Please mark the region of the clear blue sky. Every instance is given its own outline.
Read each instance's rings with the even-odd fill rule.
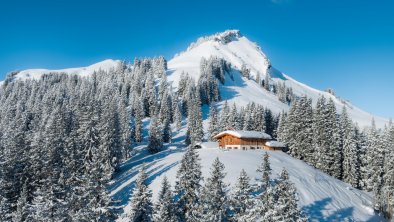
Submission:
[[[342,97],[350,100],[355,104],[368,111],[386,117],[394,117],[394,2],[387,0],[376,1],[368,0],[289,0],[197,1],[139,1],[41,0],[32,1],[12,0],[1,0],[0,8],[0,79],[3,79],[6,73],[12,70],[31,68],[60,68],[84,66],[109,58],[127,60],[131,60],[135,57],[164,55],[168,60],[176,53],[185,49],[187,45],[198,37],[229,29],[238,29],[250,39],[258,43],[269,57],[274,66],[298,80],[319,89],[333,88]]]

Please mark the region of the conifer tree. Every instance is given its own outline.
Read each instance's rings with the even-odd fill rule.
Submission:
[[[218,118],[218,113],[217,109],[215,105],[211,105],[210,111],[209,114],[209,125],[208,132],[209,140],[214,140],[214,138],[213,137],[217,135],[219,133],[218,124],[219,123]]]
[[[229,129],[228,126],[229,115],[230,113],[229,107],[227,101],[225,101],[220,114],[219,129],[219,131],[224,131]]]
[[[149,131],[149,136],[148,145],[147,147],[150,153],[156,153],[160,151],[163,145],[163,137],[160,126],[157,119],[154,116],[151,120]]]
[[[135,141],[138,142],[142,142],[143,136],[143,125],[142,121],[144,117],[145,112],[144,111],[143,103],[141,100],[141,98],[139,98],[135,100],[134,107],[135,125]]]
[[[270,91],[270,76],[268,72],[267,72],[265,76],[264,83],[264,88],[268,91]]]
[[[297,202],[296,190],[293,184],[290,182],[288,173],[284,168],[280,175],[278,183],[275,187],[276,201],[272,204],[274,204],[264,217],[268,221],[286,221],[290,222],[295,221],[307,221],[302,216],[300,210],[298,209]]]
[[[252,195],[253,190],[250,184],[250,179],[246,173],[242,168],[240,175],[237,180],[237,182],[234,188],[231,200],[231,203],[232,211],[234,211],[233,219],[238,220],[245,216],[246,210],[253,206],[253,202]]]
[[[173,116],[175,124],[177,130],[181,130],[180,129],[182,125],[182,115],[181,110],[179,106],[177,97],[174,97],[173,104],[173,108],[174,112]]]
[[[270,180],[271,171],[272,171],[269,160],[269,155],[266,151],[265,154],[263,156],[263,161],[262,163],[257,170],[257,172],[261,173],[262,178],[261,179],[262,184],[261,186],[262,190],[266,190],[269,186],[271,181]]]
[[[14,222],[19,222],[26,221],[27,218],[29,214],[28,197],[27,186],[26,181],[23,186],[22,192],[19,198],[18,199],[16,207],[16,211],[13,213],[12,220]],[[4,221],[6,221],[5,219]]]
[[[360,156],[359,149],[356,136],[355,128],[353,127],[352,127],[349,132],[346,133],[343,142],[343,181],[352,185],[353,187],[358,188],[360,183]]]
[[[186,143],[189,144],[195,145],[196,143],[201,142],[204,136],[203,128],[202,123],[202,118],[201,105],[199,97],[195,94],[191,96],[191,98],[188,103],[188,113],[193,114],[188,116],[188,127],[187,134]]]
[[[171,186],[166,176],[164,178],[161,185],[161,189],[159,193],[158,201],[156,205],[154,215],[154,219],[153,221],[157,222],[166,221],[171,222],[175,222],[177,221],[175,207],[173,200],[173,195],[171,190]]]
[[[201,170],[200,159],[198,153],[194,150],[192,146],[189,146],[181,161],[180,166],[177,172],[176,178],[175,193],[176,208],[178,219],[181,221],[193,221],[193,218],[199,217],[195,211],[200,203],[200,196],[202,176]]]
[[[224,168],[224,164],[220,162],[218,158],[216,158],[213,163],[211,168],[210,177],[207,179],[202,196],[203,212],[203,221],[228,221],[229,217],[228,210],[228,200],[226,194],[227,185],[223,182],[225,175]]]
[[[136,186],[133,191],[133,193],[131,199],[131,209],[127,217],[130,222],[151,222],[152,220],[152,204],[151,199],[152,195],[151,192],[148,187],[147,182],[147,176],[144,170],[144,168],[143,167],[139,173],[139,174],[138,178],[136,182]]]

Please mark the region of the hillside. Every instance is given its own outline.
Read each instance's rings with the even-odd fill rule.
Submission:
[[[291,181],[294,183],[299,194],[299,203],[301,208],[307,215],[311,221],[344,221],[347,219],[351,221],[384,221],[383,219],[374,215],[374,211],[371,207],[372,202],[372,198],[371,194],[352,188],[347,184],[331,177],[312,167],[299,160],[293,158],[282,152],[273,152],[269,152],[271,164],[273,171],[273,177],[277,177],[281,170],[285,167],[289,172]],[[121,172],[115,176],[115,178],[110,187],[111,196],[119,203],[119,207],[127,213],[130,209],[128,200],[132,192],[138,172],[144,165],[148,174],[149,186],[153,191],[153,199],[157,198],[158,192],[160,188],[160,182],[166,175],[173,186],[175,183],[176,173],[185,148],[182,141],[184,134],[184,129],[175,137],[175,143],[166,146],[165,150],[153,155],[145,155],[145,144],[136,148],[136,156],[121,165]],[[257,150],[251,150],[245,151],[239,150],[223,151],[216,149],[203,149],[198,151],[201,159],[203,176],[206,178],[209,174],[209,167],[217,156],[225,165],[227,174],[225,180],[229,185],[233,185],[241,170],[244,169],[254,182],[260,175],[255,171],[262,160],[262,156],[265,151]],[[117,221],[127,221],[121,218]]]
[[[273,67],[268,58],[257,44],[252,42],[237,30],[229,30],[215,35],[200,38],[196,42],[191,44],[186,51],[179,54],[168,62],[169,74],[169,80],[173,82],[175,88],[182,72],[187,72],[197,80],[200,74],[199,71],[200,61],[202,57],[208,58],[211,56],[222,58],[229,62],[235,69],[240,70],[243,64],[251,71],[251,77],[255,79],[258,74],[263,78],[269,73],[273,81],[283,83],[292,88],[295,95],[299,96],[306,95],[315,102],[320,95],[333,99],[339,113],[345,104],[351,117],[355,121],[361,126],[369,126],[373,117],[375,119],[377,126],[382,127],[389,122],[388,120],[371,114],[360,109],[352,104],[330,94],[313,88],[297,81]],[[287,111],[289,107],[281,102],[272,94],[258,86],[255,81],[242,78],[238,75],[233,75],[237,78],[232,81],[227,80],[223,88],[223,99],[228,101],[230,104],[234,102],[238,104],[243,105],[251,101],[267,106],[275,112],[279,112],[283,110]]]
[[[370,125],[374,117],[377,126],[382,127],[389,122],[387,119],[373,115],[344,100],[329,93],[315,89],[295,80],[288,75],[281,72],[273,66],[267,57],[259,46],[241,34],[239,30],[229,30],[210,36],[200,38],[189,46],[187,50],[178,54],[168,62],[168,80],[173,83],[173,87],[176,88],[182,72],[188,73],[196,79],[197,81],[200,75],[200,62],[202,57],[208,58],[212,56],[223,58],[232,65],[234,74],[234,80],[227,78],[224,85],[221,86],[222,100],[226,100],[231,104],[235,102],[239,105],[245,105],[250,102],[254,102],[265,106],[277,113],[288,110],[289,106],[279,101],[276,96],[260,87],[254,80],[258,74],[263,80],[268,72],[273,81],[277,83],[285,83],[287,87],[291,87],[296,96],[306,95],[315,102],[320,95],[333,99],[339,113],[345,105],[347,108],[348,112],[352,119],[362,127]],[[106,71],[119,65],[120,61],[108,59],[86,67],[56,70],[40,69],[29,69],[18,72],[11,78],[17,80],[22,80],[30,78],[39,79],[43,74],[56,73],[74,74],[86,77],[96,71],[101,70]],[[244,79],[238,74],[243,64],[250,70],[251,80]]]
[[[44,69],[30,69],[24,70],[17,72],[13,75],[13,79],[15,80],[36,79],[40,79],[42,75],[52,73],[61,74],[74,75],[78,75],[82,77],[87,77],[96,72],[100,70],[104,71],[108,71],[117,67],[120,63],[120,62],[121,61],[117,60],[108,59],[103,61],[90,65],[86,67],[71,68],[54,70]]]

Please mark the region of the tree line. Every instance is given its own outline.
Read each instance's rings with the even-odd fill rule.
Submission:
[[[300,159],[330,175],[345,182],[350,184],[352,187],[365,190],[374,193],[375,197],[374,209],[385,214],[388,217],[392,217],[394,199],[393,195],[394,189],[394,176],[393,172],[394,154],[394,124],[391,122],[382,129],[377,129],[373,120],[370,127],[362,129],[350,119],[345,105],[341,113],[337,112],[335,105],[332,99],[327,99],[322,95],[317,101],[316,106],[313,107],[311,99],[304,96],[294,101],[288,113],[283,113],[280,115],[277,133],[278,139],[286,144],[289,149],[288,153],[294,157]]]

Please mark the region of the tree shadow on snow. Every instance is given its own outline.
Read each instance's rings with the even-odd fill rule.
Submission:
[[[334,212],[329,215],[324,215],[323,213],[325,210],[327,205],[332,202],[332,198],[324,198],[324,199],[316,201],[309,205],[302,207],[302,211],[308,216],[308,221],[315,222],[324,222],[345,221],[352,221],[354,208],[352,207],[341,209]]]
[[[162,151],[156,154],[152,154],[144,153],[147,155],[136,155],[131,158],[120,166],[119,172],[115,174],[113,180],[115,182],[108,187],[108,191],[112,193],[112,197],[114,201],[114,207],[118,207],[126,205],[129,199],[136,184],[136,180],[138,176],[138,174],[142,167],[144,167],[147,175],[147,182],[150,183],[158,177],[172,168],[176,166],[179,162],[175,162],[171,164],[160,163],[163,159],[170,155],[181,152],[185,150],[184,144],[168,144],[166,148]],[[173,149],[169,149],[170,145]]]

